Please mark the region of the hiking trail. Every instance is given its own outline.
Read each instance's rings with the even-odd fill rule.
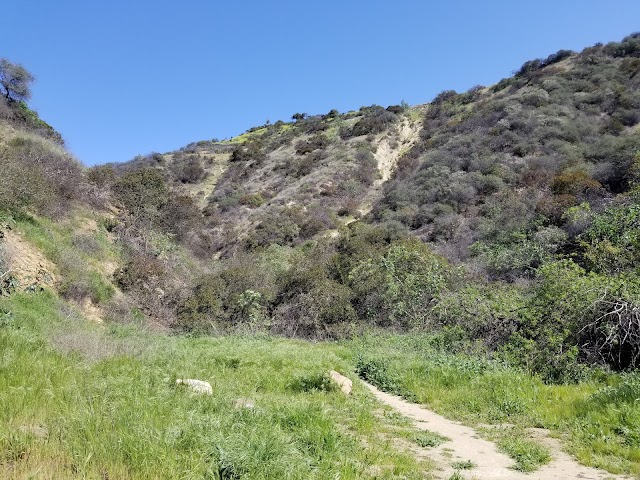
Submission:
[[[381,391],[374,386],[362,381],[377,399],[412,420],[416,428],[437,433],[450,439],[437,447],[431,448],[411,448],[416,456],[430,459],[441,467],[437,474],[437,478],[448,479],[456,472],[464,479],[491,480],[495,479],[524,480],[588,480],[627,479],[631,477],[614,475],[605,471],[581,465],[562,450],[559,442],[547,436],[546,431],[535,428],[536,439],[550,449],[553,457],[551,462],[531,473],[525,473],[514,470],[514,460],[500,451],[494,443],[481,437],[474,429],[448,419],[417,404],[408,402],[401,398]],[[467,470],[455,470],[451,463],[469,461],[475,464],[474,468]]]

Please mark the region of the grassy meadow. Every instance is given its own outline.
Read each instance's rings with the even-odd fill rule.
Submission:
[[[100,479],[195,478],[226,479],[249,478],[429,478],[430,465],[414,460],[409,453],[393,446],[391,431],[411,439],[412,433],[406,422],[377,405],[361,386],[356,384],[353,395],[347,398],[329,385],[325,374],[332,368],[349,374],[353,370],[350,349],[345,345],[317,344],[266,337],[191,338],[166,336],[143,331],[137,326],[99,325],[88,322],[49,293],[16,294],[0,303],[0,478],[95,478]],[[200,397],[174,385],[176,378],[197,378],[211,382],[214,395]]]
[[[594,374],[590,380],[576,385],[546,385],[534,377],[476,355],[458,353],[442,336],[377,334],[350,341],[312,343],[263,335],[216,337],[166,336],[135,325],[97,324],[88,321],[51,293],[18,293],[0,300],[0,474],[1,478],[214,478],[431,478],[435,466],[412,457],[410,446],[434,447],[443,440],[436,435],[415,431],[404,418],[382,407],[355,381],[353,396],[346,397],[332,387],[325,376],[329,369],[340,370],[355,380],[359,374],[384,389],[429,406],[447,416],[478,427],[516,461],[518,470],[532,471],[548,461],[553,453],[526,437],[525,427],[546,427],[559,436],[582,463],[602,467],[613,473],[640,474],[638,376]],[[213,386],[213,396],[197,396],[174,384],[177,377],[208,380]]]

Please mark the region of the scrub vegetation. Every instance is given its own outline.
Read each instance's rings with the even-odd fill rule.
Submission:
[[[291,122],[266,123],[232,139],[197,141],[177,151],[139,156],[129,162],[86,168],[66,150],[61,136],[28,107],[32,77],[22,65],[0,61],[0,416],[0,476],[22,478],[31,476],[94,478],[423,478],[436,473],[397,440],[428,450],[447,440],[429,432],[418,432],[386,415],[356,381],[353,397],[344,398],[326,379],[331,368],[479,428],[511,457],[520,471],[532,471],[551,460],[553,451],[528,436],[528,428],[548,428],[580,462],[618,473],[640,475],[640,274],[640,33],[618,41],[532,60],[494,86],[442,92],[427,105],[366,106],[347,113],[294,114]],[[174,386],[176,378],[201,378],[214,384],[213,397],[194,397]],[[473,468],[461,459],[456,475]]]

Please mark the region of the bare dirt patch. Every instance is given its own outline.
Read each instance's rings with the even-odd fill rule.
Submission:
[[[363,201],[359,210],[361,215],[365,215],[370,212],[375,202],[381,196],[383,184],[390,180],[397,167],[399,161],[403,154],[409,150],[419,138],[419,134],[421,127],[418,122],[407,120],[401,123],[398,127],[398,132],[395,138],[384,137],[379,142],[374,156],[377,162],[378,169],[380,176],[374,183],[366,197]]]
[[[55,266],[45,257],[43,253],[28,242],[18,233],[12,230],[7,229],[2,231],[3,238],[2,240],[4,249],[6,253],[11,275],[18,281],[18,288],[23,289],[33,286],[53,286],[56,280],[55,271]]]

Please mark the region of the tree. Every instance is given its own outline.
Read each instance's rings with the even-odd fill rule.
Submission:
[[[20,101],[27,100],[31,97],[30,84],[34,81],[34,76],[20,64],[15,64],[5,59],[0,59],[0,85],[3,90],[3,94],[6,99],[12,101]]]
[[[295,113],[291,118],[296,121],[304,120],[307,116],[307,114],[305,113]]]

